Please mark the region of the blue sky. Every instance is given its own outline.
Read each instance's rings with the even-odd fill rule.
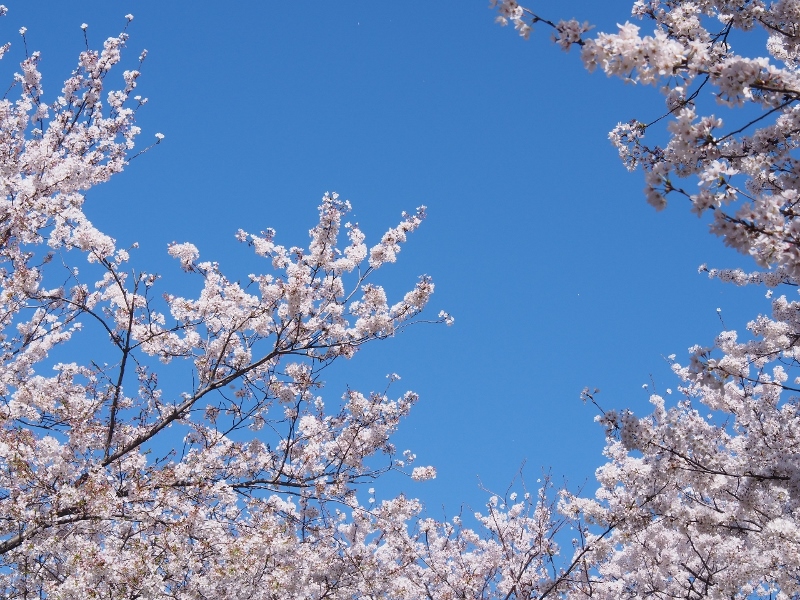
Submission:
[[[134,13],[126,62],[134,64],[142,48],[150,50],[138,88],[150,101],[139,114],[143,145],[161,131],[165,142],[132,163],[126,172],[87,194],[86,212],[99,228],[125,244],[141,243],[131,262],[139,268],[164,274],[165,292],[189,285],[165,251],[169,241],[193,241],[206,259],[219,261],[226,272],[247,274],[258,264],[233,236],[238,228],[255,231],[274,226],[281,244],[304,246],[322,193],[335,190],[354,204],[354,217],[373,241],[405,211],[427,204],[430,217],[377,281],[398,294],[427,272],[437,284],[429,315],[445,309],[457,318],[454,328],[421,326],[363,350],[350,362],[330,370],[328,397],[339,397],[346,384],[363,391],[382,390],[389,372],[401,374],[400,388],[416,390],[423,398],[396,437],[398,449],[412,448],[421,464],[434,464],[440,472],[435,482],[395,484],[437,510],[443,504],[451,515],[462,502],[478,509],[486,500],[477,483],[502,493],[525,461],[529,487],[548,468],[556,481],[593,490],[592,474],[602,461],[603,432],[578,397],[583,386],[598,387],[602,406],[646,410],[651,376],[659,391],[678,386],[663,357],[674,352],[680,362],[691,344],[710,344],[721,329],[718,306],[728,328],[742,329],[748,320],[770,309],[762,289],[740,289],[698,276],[697,265],[751,268],[747,259],[727,250],[680,201],[658,214],[644,202],[642,175],[625,171],[606,135],[619,121],[660,117],[664,104],[657,92],[584,72],[576,53],[563,54],[539,26],[528,43],[496,24],[485,0],[425,2],[161,2],[137,0],[32,3],[11,1],[1,30],[16,48],[1,66],[7,77],[22,56],[17,29],[26,25],[28,48],[42,50],[45,92],[55,97],[84,45],[80,24],[86,21],[92,48],[123,27],[125,13]],[[630,0],[576,1],[537,4],[544,17],[587,19],[606,31],[629,16]]]

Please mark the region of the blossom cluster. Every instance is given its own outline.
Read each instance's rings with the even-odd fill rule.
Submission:
[[[800,240],[796,218],[798,189],[793,154],[797,144],[800,78],[797,68],[800,49],[796,41],[797,8],[795,0],[782,0],[772,3],[704,0],[697,2],[636,1],[631,16],[652,23],[653,35],[644,35],[639,25],[629,22],[619,25],[618,32],[584,36],[591,28],[576,21],[551,22],[518,5],[515,0],[503,0],[498,4],[499,19],[513,22],[519,31],[541,22],[550,26],[559,45],[566,49],[578,43],[585,66],[634,83],[659,86],[666,99],[668,143],[647,145],[643,139],[662,119],[654,115],[647,121],[634,120],[621,124],[609,134],[627,167],[645,170],[647,202],[660,209],[666,206],[668,195],[684,196],[696,214],[713,213],[711,231],[736,250],[754,257],[761,267],[783,267],[794,277],[800,276]],[[751,57],[738,54],[732,44],[736,34],[749,31],[759,27],[768,39],[767,56]],[[706,94],[722,105],[725,120],[718,114],[703,114]],[[724,108],[747,108],[731,118],[733,125],[726,124],[728,112]],[[695,189],[680,182],[691,177],[696,181]]]

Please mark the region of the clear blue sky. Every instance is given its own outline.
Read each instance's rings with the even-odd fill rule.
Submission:
[[[86,21],[92,48],[122,28],[126,12],[134,13],[126,62],[133,65],[143,47],[149,50],[138,89],[150,100],[139,116],[143,144],[161,131],[167,139],[108,184],[88,192],[86,211],[97,225],[125,245],[137,240],[142,246],[131,261],[139,268],[164,274],[165,292],[186,284],[165,248],[170,241],[194,241],[204,258],[219,261],[227,272],[246,273],[254,269],[250,253],[232,238],[237,229],[277,228],[280,243],[304,246],[322,193],[335,190],[353,202],[356,219],[374,241],[403,211],[427,204],[430,217],[378,280],[396,293],[413,285],[417,275],[427,272],[437,283],[430,316],[445,308],[457,318],[453,328],[422,326],[364,350],[351,362],[329,372],[327,397],[339,397],[345,384],[364,391],[384,389],[386,373],[399,372],[401,389],[415,389],[423,398],[395,440],[440,471],[436,482],[397,484],[436,511],[444,504],[452,514],[462,501],[478,509],[486,499],[477,482],[502,493],[524,460],[531,488],[544,467],[578,487],[602,464],[602,429],[592,422],[596,412],[578,401],[583,386],[599,387],[603,407],[646,409],[650,375],[660,391],[678,386],[662,357],[674,353],[682,360],[691,344],[710,344],[721,328],[716,307],[721,307],[728,328],[742,329],[747,320],[770,309],[763,290],[740,289],[698,276],[697,265],[752,266],[707,233],[707,226],[678,201],[659,215],[644,202],[642,174],[625,171],[606,135],[618,121],[659,117],[664,103],[655,92],[584,72],[576,53],[565,55],[549,41],[549,31],[539,26],[528,43],[495,24],[486,0],[423,2],[192,2],[137,0],[30,3],[11,0],[0,30],[16,49],[0,64],[7,78],[22,52],[17,29],[26,25],[29,48],[42,50],[45,92],[54,98],[84,45],[80,24]],[[586,19],[607,30],[628,17],[631,0],[540,2],[545,17]]]

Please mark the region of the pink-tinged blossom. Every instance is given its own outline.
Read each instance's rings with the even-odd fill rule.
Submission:
[[[436,469],[431,466],[426,466],[424,467],[415,467],[412,472],[411,476],[413,480],[419,481],[423,481],[437,478],[436,477]]]
[[[192,243],[171,243],[168,249],[169,254],[180,261],[182,268],[187,271],[192,269],[194,263],[200,256],[198,249]]]

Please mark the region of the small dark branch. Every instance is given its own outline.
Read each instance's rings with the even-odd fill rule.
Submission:
[[[766,118],[775,112],[782,110],[797,100],[797,98],[792,98],[785,101],[778,106],[770,110],[736,130],[729,133],[715,141],[715,143],[719,143],[744,131],[756,123]]]
[[[110,411],[109,423],[108,430],[104,446],[104,458],[107,459],[109,455],[117,417],[118,405],[125,373],[126,365],[128,357],[131,351],[130,343],[132,334],[132,328],[134,317],[135,300],[129,303],[128,310],[129,314],[127,328],[120,367],[117,380],[114,391],[114,395]],[[135,298],[137,286],[134,287],[133,293]],[[125,296],[127,304],[127,296],[122,289]]]

